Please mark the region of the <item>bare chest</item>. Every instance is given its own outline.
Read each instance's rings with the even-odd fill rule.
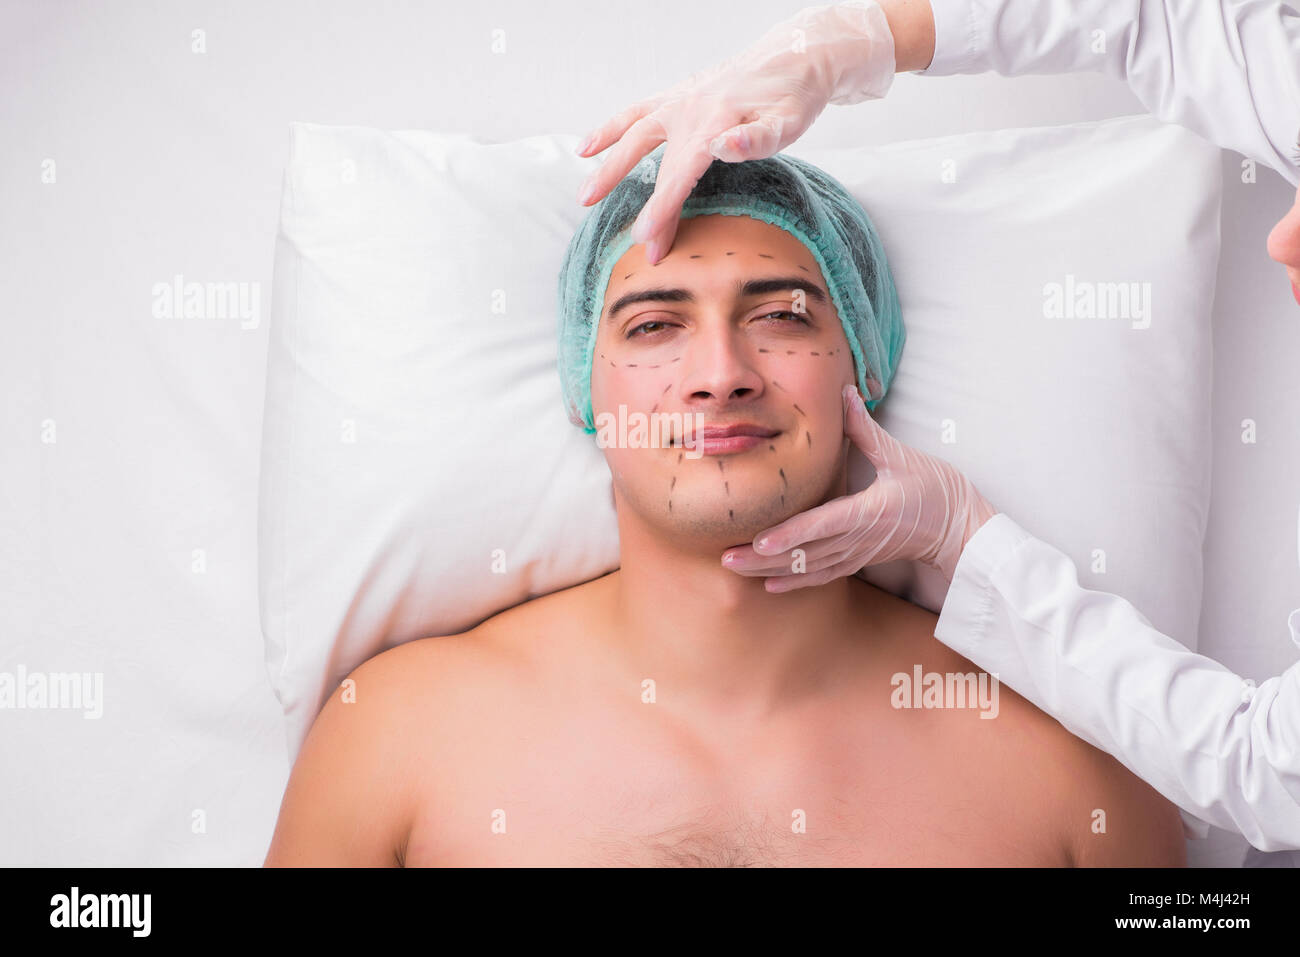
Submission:
[[[672,738],[610,727],[524,737],[517,746],[486,741],[429,781],[407,841],[406,866],[605,866],[696,867],[813,866],[1047,866],[1065,863],[1055,837],[1019,811],[1015,793],[995,787],[988,768],[973,780],[953,755],[930,754],[915,741],[892,744],[889,735],[853,735],[829,728],[820,736],[781,738],[736,752],[723,764]]]

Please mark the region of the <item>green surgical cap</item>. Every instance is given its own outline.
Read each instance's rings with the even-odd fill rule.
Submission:
[[[685,201],[680,218],[715,214],[748,216],[784,229],[807,247],[819,264],[854,358],[858,386],[872,410],[888,391],[906,338],[898,298],[882,243],[864,209],[838,181],[810,163],[778,153],[770,158],[734,163],[714,160]],[[593,351],[612,265],[634,244],[629,231],[653,191],[664,149],[663,143],[645,158],[587,213],[568,246],[559,277],[559,322],[558,369],[570,420],[588,433],[595,433],[590,387]]]

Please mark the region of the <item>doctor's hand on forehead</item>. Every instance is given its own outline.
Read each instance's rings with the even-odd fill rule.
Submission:
[[[829,104],[852,104],[885,96],[897,69],[914,69],[927,63],[907,48],[896,63],[895,36],[881,6],[872,0],[809,7],[773,27],[748,49],[620,112],[589,135],[576,152],[584,157],[610,149],[603,165],[584,182],[578,193],[583,206],[598,202],[647,154],[667,142],[653,194],[639,214],[631,234],[634,242],[645,243],[648,263],[658,263],[671,247],[685,200],[713,161],[739,162],[771,157],[801,136]],[[928,11],[928,0],[908,1]]]
[[[633,225],[632,240],[646,245],[648,263],[658,263],[672,247],[684,201],[714,159],[735,162],[771,157],[799,138],[829,104],[849,105],[886,96],[896,72],[915,71],[928,76],[993,71],[1008,75],[1102,69],[1120,75],[1153,113],[1279,168],[1300,166],[1300,102],[1291,121],[1286,98],[1295,81],[1294,52],[1276,21],[1297,15],[1272,0],[1222,0],[1167,8],[1154,0],[1138,6],[1140,23],[1132,23],[1129,4],[1109,4],[1104,0],[989,0],[972,13],[970,0],[853,0],[805,8],[772,28],[746,50],[620,112],[593,131],[576,151],[584,157],[610,150],[604,162],[580,187],[579,202],[589,206],[604,197],[644,156],[666,142],[654,192]],[[1268,235],[1267,254],[1284,266],[1296,300],[1300,304],[1300,192],[1294,204]],[[1115,35],[1117,55],[1110,61],[1085,55],[1071,37],[1084,29]],[[947,17],[942,50],[936,44],[936,15]],[[1238,60],[1243,47],[1250,70],[1249,84]],[[1175,69],[1174,63],[1196,63],[1201,69]]]
[[[766,590],[773,593],[820,585],[841,576],[852,575],[864,566],[902,559],[920,561],[938,569],[950,583],[958,562],[970,538],[997,512],[962,473],[948,463],[907,446],[893,438],[871,418],[855,385],[844,387],[845,433],[876,469],[877,477],[866,489],[814,507],[757,536],[755,545],[735,546],[723,554],[722,565],[742,575],[764,577]],[[790,549],[802,548],[804,570],[796,574],[791,566]]]

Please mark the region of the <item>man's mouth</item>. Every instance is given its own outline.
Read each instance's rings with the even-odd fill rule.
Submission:
[[[766,441],[779,435],[781,431],[764,427],[751,423],[739,423],[726,426],[710,426],[698,431],[698,441],[695,431],[683,437],[683,448],[698,449],[705,455],[731,454],[746,451],[759,446]]]

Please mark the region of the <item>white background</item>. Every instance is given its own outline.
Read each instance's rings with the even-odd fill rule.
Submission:
[[[0,367],[0,670],[104,672],[105,715],[96,722],[69,711],[0,711],[0,865],[259,865],[269,842],[288,769],[279,708],[267,681],[257,614],[256,539],[258,463],[273,246],[290,122],[469,132],[497,141],[550,132],[586,132],[621,108],[739,50],[801,5],[771,2],[550,3],[278,2],[5,3],[0,4],[0,288],[5,306]],[[1223,250],[1215,306],[1214,467],[1200,650],[1259,682],[1296,660],[1285,618],[1300,602],[1296,535],[1300,488],[1300,313],[1281,270],[1265,253],[1265,236],[1294,199],[1294,188],[1262,166],[1254,185],[1240,182],[1240,156],[1224,152]],[[887,100],[828,109],[802,141],[810,145],[869,144],[1009,126],[1052,125],[1143,111],[1121,82],[1086,73],[1059,77],[898,77]],[[155,319],[152,286],[179,273],[188,281],[261,283],[261,325],[245,331],[236,319]],[[1247,847],[1239,837],[1216,831],[1192,847],[1192,863],[1236,865]],[[1258,422],[1257,444],[1241,444],[1243,418]],[[195,29],[205,30],[206,53],[190,52]],[[57,182],[40,181],[46,159],[56,162]],[[205,552],[206,573],[192,572],[193,550]],[[40,441],[45,421],[55,422],[57,442]],[[505,52],[492,52],[496,30],[504,31]]]

